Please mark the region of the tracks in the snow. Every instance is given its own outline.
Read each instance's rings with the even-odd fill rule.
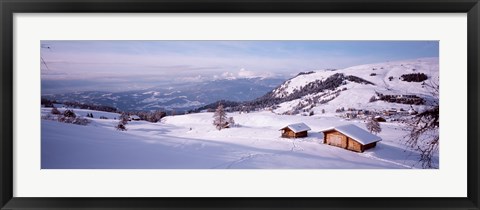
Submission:
[[[249,153],[248,155],[244,155],[237,159],[233,161],[230,161],[226,163],[222,163],[222,164],[212,167],[212,169],[217,169],[221,168],[230,169],[234,167],[234,166],[246,161],[254,159],[260,157],[273,156],[277,156],[293,152],[304,151],[304,148],[296,144],[295,145],[295,140],[292,140],[292,147],[288,150],[286,150],[274,153],[259,153],[255,154]]]

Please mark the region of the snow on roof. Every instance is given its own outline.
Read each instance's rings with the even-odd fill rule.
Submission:
[[[320,131],[323,132],[327,132],[325,131],[335,130],[342,133],[347,136],[355,140],[364,145],[383,140],[379,137],[370,133],[367,131],[355,125],[351,124],[347,124],[341,126],[333,127]]]
[[[295,124],[291,124],[284,127],[279,130],[282,130],[288,127],[291,130],[296,133],[306,131],[311,130],[311,128],[305,124],[303,123],[297,123]]]

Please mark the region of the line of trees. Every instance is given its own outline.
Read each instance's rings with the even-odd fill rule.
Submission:
[[[401,96],[397,95],[386,95],[376,92],[376,96],[372,96],[369,101],[370,102],[374,102],[378,100],[386,101],[387,102],[392,103],[396,103],[414,105],[421,105],[425,104],[425,100],[422,98],[418,96],[414,95]]]
[[[59,111],[58,109],[54,107],[50,112],[50,113],[44,116],[42,116],[42,119],[49,120],[53,120],[64,123],[67,123],[79,125],[84,125],[84,126],[90,123],[91,123],[91,121],[80,116],[76,115],[76,113],[72,110],[67,109],[63,112]]]
[[[51,100],[46,98],[41,98],[41,104],[45,107],[54,107],[54,104],[63,104],[67,107],[99,111],[115,113],[120,113],[120,114],[124,113],[128,115],[137,115],[142,120],[150,122],[156,122],[160,121],[164,117],[168,115],[165,111],[157,110],[152,112],[150,111],[133,111],[123,112],[118,109],[114,107],[103,105],[89,104],[77,102],[72,102],[68,101],[64,102],[59,102],[55,100]],[[93,118],[93,114],[91,113],[86,116]]]
[[[66,107],[84,109],[100,111],[118,113],[119,111],[117,108],[109,106],[104,105],[92,104],[83,103],[77,102],[73,102],[69,101],[59,102],[55,100],[51,100],[46,98],[41,98],[41,104],[45,107],[54,107],[54,104],[64,104]]]
[[[125,112],[126,114],[131,115],[136,115],[142,120],[154,123],[159,122],[162,118],[167,116],[167,114],[165,111],[157,110],[152,112],[150,111],[137,111]]]
[[[401,75],[400,79],[403,81],[410,82],[422,82],[428,79],[428,76],[426,74],[422,73],[411,73],[409,74],[405,74]]]

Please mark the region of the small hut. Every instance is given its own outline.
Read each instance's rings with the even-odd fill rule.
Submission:
[[[381,138],[377,136],[372,134],[365,130],[359,127],[352,124],[349,124],[341,126],[333,127],[320,131],[324,133],[323,143],[326,144],[343,148],[349,150],[359,152],[363,152],[368,149],[375,147],[377,142],[381,141]]]
[[[386,119],[380,116],[375,116],[374,119],[375,121],[380,122],[386,122]]]
[[[131,120],[136,121],[140,121],[141,119],[139,116],[135,115],[130,115],[129,117],[129,121],[133,121]]]
[[[303,123],[297,123],[295,124],[291,124],[284,127],[279,130],[283,132],[282,133],[281,136],[284,138],[296,138],[307,137],[308,135],[308,131],[312,129],[305,124]]]

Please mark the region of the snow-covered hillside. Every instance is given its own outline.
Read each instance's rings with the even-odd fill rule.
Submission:
[[[299,74],[265,95],[254,100],[241,103],[234,103],[225,109],[239,126],[218,131],[213,124],[213,113],[207,112],[165,117],[160,122],[132,121],[126,125],[127,131],[119,131],[115,129],[120,114],[78,109],[73,110],[77,116],[85,117],[92,112],[94,117],[89,125],[83,126],[55,121],[55,116],[46,116],[51,112],[51,108],[42,108],[42,168],[47,169],[76,168],[89,169],[94,168],[141,169],[228,169],[232,168],[253,169],[279,169],[284,168],[295,169],[380,168],[414,168],[421,167],[418,162],[420,154],[405,148],[405,138],[409,133],[403,122],[407,122],[418,112],[439,103],[432,87],[438,85],[439,77],[438,58],[423,58],[419,59],[371,64],[336,70],[323,70]],[[379,135],[382,139],[375,148],[359,153],[323,144],[323,135],[320,131],[333,126],[352,124],[365,129],[365,120],[373,118],[381,122],[381,131]],[[289,139],[282,138],[279,129],[294,123],[304,123],[312,129],[307,138]],[[160,107],[160,92],[148,91],[133,95],[145,97],[141,101],[151,103],[152,108]],[[209,88],[209,97],[224,90],[221,85]],[[438,168],[438,151],[434,157],[433,166]],[[177,101],[181,105],[191,106],[189,101]],[[167,96],[174,95],[176,91],[168,89]],[[210,109],[216,108],[219,103],[214,103]],[[241,88],[249,88],[247,82]],[[107,94],[99,98],[113,97]],[[58,108],[63,112],[66,108]]]
[[[415,95],[425,100],[425,105],[429,105],[436,102],[436,98],[432,95],[432,90],[429,86],[438,84],[439,78],[439,69],[438,58],[423,58],[418,59],[362,65],[336,70],[321,70],[299,75],[287,81],[272,91],[272,97],[279,98],[285,98],[301,90],[301,89],[319,82],[324,82],[333,75],[337,74],[341,74],[345,76],[354,76],[372,83],[370,84],[346,80],[334,90],[330,89],[320,92],[307,95],[295,100],[291,100],[278,105],[281,106],[274,112],[282,113],[293,110],[300,103],[310,100],[323,101],[314,111],[319,111],[322,109],[332,112],[341,107],[350,108],[376,110],[389,109],[393,108],[398,109],[402,108],[408,110],[411,104],[391,103],[379,100],[370,103],[371,98],[376,96],[378,93],[386,95]],[[422,73],[428,76],[427,80],[420,82],[408,82],[401,79],[402,75],[414,73]],[[412,106],[416,109],[422,109],[425,107],[418,104]]]
[[[158,169],[233,169],[237,168],[250,169],[279,169],[283,168],[294,169],[379,168],[417,168],[418,154],[410,151],[405,151],[402,141],[406,134],[401,124],[389,123],[382,123],[383,132],[378,135],[384,139],[374,148],[362,153],[358,153],[327,145],[322,143],[323,135],[317,131],[333,126],[352,123],[365,129],[364,121],[347,121],[331,115],[309,117],[278,115],[271,112],[229,113],[240,126],[218,131],[212,124],[213,113],[201,113],[166,117],[156,124],[143,121],[132,121],[127,124],[127,131],[117,131],[114,127],[118,122],[118,114],[75,109],[77,115],[85,116],[89,113],[93,113],[92,122],[86,126],[70,124],[49,120],[41,120],[41,165],[43,169]],[[312,128],[307,138],[295,139],[281,138],[279,128],[295,122],[303,122]],[[42,115],[48,115],[50,108],[42,108]],[[104,115],[107,119],[98,119]]]

